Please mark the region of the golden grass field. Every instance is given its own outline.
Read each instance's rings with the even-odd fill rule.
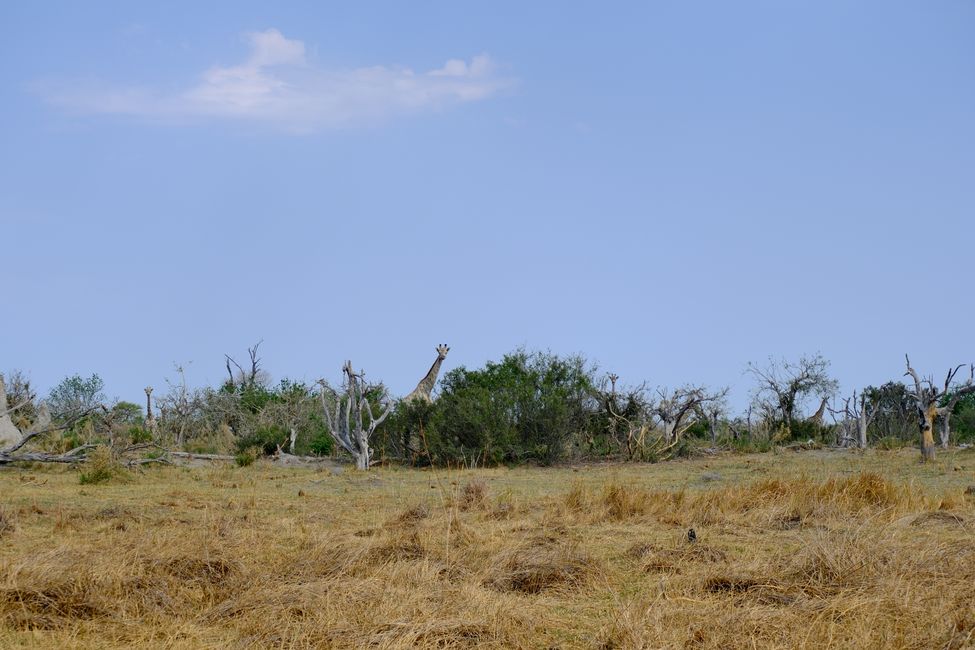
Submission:
[[[103,485],[80,485],[77,470],[61,468],[8,469],[0,472],[3,503],[0,521],[0,647],[73,648],[829,648],[975,648],[975,496],[965,490],[975,483],[975,450],[942,453],[936,463],[920,465],[916,449],[885,452],[810,451],[715,457],[645,465],[589,465],[576,467],[434,471],[388,468],[362,473],[256,467],[153,467]]]

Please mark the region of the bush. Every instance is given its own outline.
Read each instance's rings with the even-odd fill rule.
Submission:
[[[234,458],[235,462],[238,467],[246,467],[252,465],[257,459],[259,452],[259,448],[251,448],[249,449],[243,450],[237,453]]]
[[[975,393],[971,393],[962,398],[956,405],[951,416],[950,422],[953,435],[957,438],[957,442],[975,442]]]
[[[79,479],[80,484],[87,485],[105,483],[125,473],[114,457],[110,448],[106,446],[99,446],[87,456],[86,471],[81,473]]]
[[[746,438],[741,438],[731,441],[731,448],[740,453],[766,453],[770,451],[774,448],[774,443],[770,440],[766,438],[759,438],[750,437]]]
[[[334,440],[328,431],[322,430],[309,442],[309,450],[313,455],[322,456],[330,456],[334,450]]]
[[[138,425],[134,425],[129,427],[127,432],[132,444],[138,444],[152,442],[152,436],[150,432],[143,427]]]
[[[591,397],[593,388],[592,372],[583,358],[577,356],[562,358],[553,354],[519,350],[505,356],[499,363],[489,362],[483,369],[471,370],[461,367],[450,372],[444,377],[441,396],[430,411],[428,425],[425,429],[430,459],[437,463],[468,463],[475,461],[491,464],[531,461],[549,464],[561,459],[586,427],[594,403]]]
[[[240,453],[256,448],[263,455],[272,455],[277,452],[278,447],[282,447],[286,446],[289,440],[289,432],[283,427],[279,425],[270,425],[256,429],[252,434],[238,438],[236,442],[236,449]]]

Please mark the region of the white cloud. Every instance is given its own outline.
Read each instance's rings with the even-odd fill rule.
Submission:
[[[442,109],[456,104],[484,99],[498,92],[508,82],[498,76],[489,57],[481,54],[470,60],[450,59],[441,68],[421,73],[399,66],[377,66],[333,71],[307,62],[304,42],[287,38],[275,29],[245,34],[251,50],[244,63],[232,66],[214,66],[203,72],[196,82],[171,92],[149,87],[116,87],[86,84],[43,84],[37,89],[48,102],[72,110],[85,113],[124,115],[159,121],[180,122],[203,120],[248,120],[294,131],[307,132],[382,121],[396,116]]]

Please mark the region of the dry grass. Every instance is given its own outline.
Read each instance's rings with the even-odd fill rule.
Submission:
[[[121,482],[79,486],[78,473],[60,468],[0,472],[5,504],[0,513],[0,647],[199,648],[756,648],[794,647],[975,648],[975,496],[965,491],[975,480],[975,452],[959,452],[938,465],[920,466],[909,452],[848,453],[808,451],[644,465],[447,472],[396,470],[336,475],[270,467],[150,468]]]

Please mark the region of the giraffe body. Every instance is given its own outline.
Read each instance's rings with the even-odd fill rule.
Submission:
[[[828,397],[824,397],[818,410],[811,416],[806,420],[809,422],[822,426],[823,418],[828,400]]]
[[[432,403],[432,391],[434,387],[443,361],[449,351],[449,347],[443,344],[436,347],[437,357],[427,374],[423,377],[414,389],[403,400],[407,402],[416,400],[428,403]]]

